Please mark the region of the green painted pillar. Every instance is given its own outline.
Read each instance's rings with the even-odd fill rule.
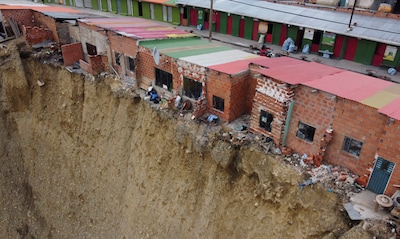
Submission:
[[[198,24],[202,24],[204,28],[204,24],[205,10],[203,9],[199,9],[198,12],[198,20],[197,24],[200,25]]]
[[[377,43],[372,41],[364,40],[362,40],[362,39],[358,41],[356,51],[354,58],[354,61],[360,63],[364,64],[369,65],[373,62],[372,61],[377,45]]]
[[[179,7],[172,7],[172,24],[177,25],[181,24],[180,23],[180,11]]]
[[[253,22],[254,24],[253,18],[245,17],[245,21],[244,38],[247,39],[252,40],[253,26]]]
[[[143,18],[150,19],[151,19],[150,8],[150,3],[146,2],[142,2]]]
[[[298,30],[298,27],[297,26],[293,26],[293,25],[289,27],[288,28],[288,36],[286,37],[290,37],[295,43],[297,39]]]
[[[132,9],[133,7],[132,12],[134,17],[139,17],[139,5],[137,0],[132,0]]]
[[[113,13],[117,13],[117,0],[112,0],[111,3],[111,8],[112,6],[111,12]]]
[[[120,14],[126,16],[128,15],[128,5],[127,0],[120,0],[120,4],[121,10]]]
[[[102,10],[99,8],[98,1],[98,0],[91,0],[92,9],[97,10]]]
[[[154,4],[154,20],[163,21],[163,6],[159,4]]]
[[[102,4],[101,9],[102,11],[107,12],[108,10],[107,0],[101,0],[101,6]]]
[[[227,21],[228,17],[227,13],[223,12],[221,12],[220,15],[220,33],[226,34],[227,32]]]
[[[231,15],[232,17],[232,36],[237,36],[238,38],[239,34],[240,22],[241,17],[237,15]]]
[[[272,44],[277,45],[279,46],[280,44],[280,37],[282,29],[282,24],[278,23],[274,23],[273,27],[272,38]],[[311,45],[310,46],[311,48]]]

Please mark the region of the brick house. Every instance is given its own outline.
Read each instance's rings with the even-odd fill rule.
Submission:
[[[141,80],[153,82],[156,87],[165,93],[169,92],[183,96],[184,99],[189,99],[194,107],[193,115],[197,117],[205,113],[214,114],[224,121],[230,122],[236,119],[242,115],[250,112],[248,102],[246,101],[249,88],[248,80],[249,74],[248,64],[252,60],[261,59],[259,56],[234,49],[197,38],[188,38],[184,39],[178,39],[147,41],[141,41],[139,46],[144,48],[139,50],[140,54],[140,74]],[[160,65],[155,65],[152,56],[154,49],[159,50],[160,60]],[[170,79],[165,82],[166,77]],[[145,69],[150,65],[150,69]],[[166,76],[163,80],[161,76]]]
[[[272,139],[277,146],[286,147],[300,154],[306,154],[312,157],[314,164],[320,164],[322,160],[332,164],[344,166],[360,176],[365,176],[369,178],[367,188],[377,193],[385,193],[390,195],[396,191],[396,185],[400,184],[400,169],[394,166],[400,162],[398,140],[393,139],[400,133],[398,108],[400,96],[400,88],[398,84],[343,70],[321,65],[317,63],[284,58],[274,58],[263,64],[252,64],[249,71],[257,77],[256,93],[254,97],[251,118],[250,130],[255,133],[262,134]]]

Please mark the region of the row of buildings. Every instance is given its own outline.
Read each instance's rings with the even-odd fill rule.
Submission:
[[[85,14],[70,8],[42,6],[35,7],[11,6],[2,5],[0,9],[3,29],[16,29],[10,25],[17,24],[25,38],[33,43],[48,40],[56,41],[62,45],[63,62],[66,66],[77,64],[89,74],[96,75],[104,71],[115,71],[122,78],[128,78],[136,82],[139,88],[147,90],[151,85],[164,97],[171,99],[179,95],[192,102],[192,114],[197,117],[207,114],[215,115],[225,122],[231,122],[245,114],[251,115],[250,131],[268,137],[281,148],[289,148],[295,153],[311,155],[316,163],[321,161],[346,167],[358,175],[368,180],[367,188],[376,193],[394,194],[400,184],[400,167],[396,167],[400,162],[400,85],[395,83],[313,62],[298,60],[287,57],[267,58],[204,40],[188,32],[141,18],[127,17],[106,18]]]
[[[400,46],[400,14],[400,2],[393,0],[389,1],[379,0],[353,1],[349,0],[276,1],[236,0],[222,0],[214,1],[214,11],[210,14],[210,1],[198,0],[45,0],[49,2],[56,2],[70,6],[83,7],[125,15],[166,22],[173,24],[196,27],[201,25],[202,29],[212,28],[212,31],[244,38],[256,41],[261,41],[269,44],[280,45],[289,37],[293,39],[300,52],[307,44],[312,54],[328,54],[331,58],[344,59],[364,64],[400,70],[400,54],[397,50]],[[388,6],[386,9],[381,6]]]

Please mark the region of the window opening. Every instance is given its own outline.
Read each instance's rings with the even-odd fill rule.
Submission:
[[[191,98],[196,100],[200,98],[202,93],[202,83],[195,81],[186,77],[184,77],[183,81],[183,85],[184,95]]]
[[[157,68],[155,68],[156,84],[156,85],[161,87],[167,90],[171,91],[173,87],[172,74],[169,73],[165,71],[161,70]]]
[[[349,153],[358,157],[360,154],[363,143],[361,142],[346,136],[343,143],[342,150],[343,150]]]
[[[273,119],[273,115],[268,112],[261,110],[260,115],[260,117],[259,126],[269,132],[271,132],[272,129],[271,126]]]
[[[300,121],[299,120],[298,130],[296,135],[297,137],[307,141],[312,142],[314,137],[315,131],[316,130],[315,128]]]
[[[217,96],[213,95],[213,108],[221,111],[224,111],[224,99]]]

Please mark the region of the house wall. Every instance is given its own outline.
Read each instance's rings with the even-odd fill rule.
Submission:
[[[126,75],[132,77],[136,77],[135,73],[129,70],[128,65],[128,63],[126,57],[128,56],[134,59],[136,58],[138,47],[135,39],[117,34],[113,32],[109,31],[108,34],[108,38],[110,42],[110,45],[112,53],[112,64],[115,70],[121,75]],[[116,61],[114,52],[116,52],[120,54],[120,66],[116,65],[115,63]]]
[[[62,50],[62,54],[64,63],[65,66],[69,66],[75,64],[73,63],[79,62],[80,59],[83,59],[83,53],[82,44],[80,43],[72,43],[74,44],[63,45],[61,46]]]
[[[322,140],[324,137],[326,130],[329,129],[333,121],[333,116],[335,109],[335,100],[332,99],[333,95],[322,91],[318,91],[314,93],[310,92],[314,89],[306,86],[300,85],[294,89],[294,105],[287,136],[287,146],[297,153],[311,155],[315,156],[320,154],[320,147],[322,147]],[[315,133],[312,143],[297,137],[298,126],[300,121],[315,128]]]
[[[107,57],[107,62],[103,62],[107,66],[112,63],[112,58],[111,53],[110,46],[108,42],[106,31],[98,27],[81,22],[79,22],[79,26],[80,38],[85,56],[85,60],[87,60],[87,52],[86,43],[92,44],[92,45],[96,46],[98,55],[102,55]]]
[[[221,119],[225,121],[229,121],[230,108],[231,100],[231,87],[232,89],[231,79],[229,75],[223,73],[219,74],[215,71],[210,71],[208,75],[207,84],[207,111],[217,116]],[[224,110],[223,112],[219,110],[213,108],[213,97],[214,95],[223,99],[224,99]]]
[[[34,12],[34,16],[36,24],[37,25],[39,26],[42,25],[48,28],[52,33],[54,41],[56,41],[58,44],[60,41],[60,39],[58,35],[57,29],[57,25],[56,21],[52,18],[44,15],[44,14],[38,12]]]
[[[283,82],[270,78],[263,76],[257,77],[256,92],[253,101],[250,124],[250,131],[256,134],[261,134],[270,137],[276,145],[281,145],[282,143],[283,136],[286,120],[288,105],[293,99],[293,91]],[[261,109],[273,115],[273,120],[271,124],[271,132],[268,131],[261,127],[260,126],[260,115]]]
[[[17,22],[20,27],[23,25],[33,27],[35,26],[35,21],[34,17],[33,12],[32,10],[18,9],[20,10],[1,10],[1,15],[2,13],[3,20],[6,26],[9,26],[9,22],[10,18],[12,18]]]
[[[378,150],[377,152],[378,156],[390,161],[396,164],[393,172],[387,187],[386,192],[387,195],[392,195],[399,189],[392,185],[400,185],[400,169],[399,165],[400,161],[400,142],[399,138],[400,132],[400,121],[394,119],[392,123],[387,116],[382,136],[378,139]]]
[[[248,90],[249,84],[248,86],[249,71],[246,71],[232,76],[231,79],[231,90],[229,110],[229,117],[228,121],[230,122],[238,118],[249,111],[250,111],[247,107],[247,103],[245,99],[247,96]]]
[[[332,125],[333,131],[333,138],[326,152],[324,159],[328,162],[335,165],[340,165],[349,169],[358,175],[363,175],[369,173],[366,169],[372,168],[376,153],[378,150],[378,143],[384,132],[384,127],[386,123],[386,116],[382,115],[375,109],[350,100],[340,98],[337,102],[334,114],[334,120]],[[348,153],[342,149],[345,136],[352,138],[363,143],[359,157]]]

